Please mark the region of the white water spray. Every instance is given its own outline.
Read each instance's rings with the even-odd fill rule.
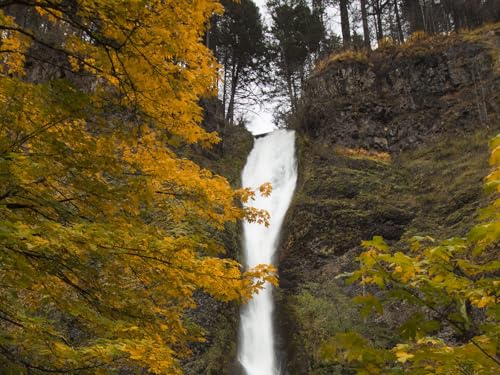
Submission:
[[[250,268],[260,264],[270,264],[277,247],[280,232],[284,217],[291,201],[297,180],[297,172],[295,156],[295,135],[294,131],[277,130],[264,137],[256,139],[252,150],[248,157],[242,176],[242,185],[256,189],[265,182],[271,182],[273,190],[271,196],[266,198],[257,195],[251,205],[268,211],[271,216],[270,224],[267,228],[263,225],[244,223],[244,239],[245,265]],[[273,302],[271,285],[266,285],[242,310],[240,331],[239,360],[247,375],[279,375],[274,346],[274,335],[272,322]]]

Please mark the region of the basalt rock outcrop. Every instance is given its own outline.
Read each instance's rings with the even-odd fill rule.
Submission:
[[[425,142],[440,133],[449,132],[459,133],[487,125],[490,116],[499,112],[500,85],[498,76],[494,72],[499,56],[490,52],[500,47],[499,28],[493,28],[479,37],[453,36],[415,39],[404,46],[387,46],[375,51],[368,57],[358,54],[334,59],[312,75],[305,86],[299,125],[299,129],[312,138],[331,143],[340,143],[350,147],[362,147],[394,152]]]

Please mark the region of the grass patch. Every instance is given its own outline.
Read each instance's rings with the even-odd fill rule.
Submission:
[[[339,155],[354,159],[369,160],[381,163],[388,164],[391,162],[391,155],[386,152],[381,152],[373,150],[369,150],[358,148],[356,149],[337,146],[334,148],[334,152]]]
[[[379,43],[379,47],[369,55],[363,50],[347,50],[340,52],[334,53],[317,62],[312,74],[313,76],[319,74],[327,68],[338,63],[349,62],[356,62],[368,65],[380,59],[386,59],[388,55],[401,56],[422,56],[439,51],[444,51],[449,47],[458,43],[470,42],[473,43],[480,43],[487,46],[490,50],[498,72],[500,68],[499,50],[494,41],[492,36],[500,32],[500,23],[485,24],[481,28],[470,30],[462,30],[458,33],[440,34],[428,34],[422,31],[418,31],[409,36],[404,43],[397,43],[390,37],[383,38]]]
[[[313,70],[312,75],[316,75],[323,71],[329,66],[335,63],[346,62],[356,62],[366,64],[369,62],[369,58],[366,52],[362,50],[347,50],[340,52],[336,52],[317,62]]]

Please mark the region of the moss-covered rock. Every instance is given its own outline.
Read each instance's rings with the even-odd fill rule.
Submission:
[[[418,43],[418,54],[392,47],[361,61],[333,60],[308,81],[303,105],[297,117],[299,178],[296,194],[287,216],[279,257],[280,293],[277,303],[280,316],[279,322],[287,357],[284,362],[289,374],[352,374],[351,370],[322,360],[321,344],[336,333],[353,329],[370,338],[375,345],[388,346],[397,339],[397,327],[411,312],[409,306],[397,303],[387,307],[381,317],[364,320],[359,318],[358,307],[350,301],[353,296],[377,290],[364,290],[358,286],[347,286],[335,276],[357,268],[356,258],[361,251],[360,242],[380,234],[392,245],[405,249],[408,239],[415,235],[429,235],[441,239],[466,233],[476,220],[479,208],[486,206],[487,197],[483,194],[482,182],[488,171],[488,139],[500,130],[498,111],[500,107],[499,73],[492,51],[499,46],[500,26],[493,26],[483,34],[475,34],[471,45],[463,35],[425,47],[425,43]]]
[[[349,299],[365,291],[355,286],[346,286],[334,277],[344,272],[350,272],[357,266],[356,257],[361,251],[360,242],[379,234],[394,245],[404,247],[408,239],[415,235],[427,234],[440,239],[465,233],[473,224],[479,208],[486,205],[486,198],[482,190],[482,180],[488,172],[488,141],[491,131],[479,130],[458,136],[443,134],[416,149],[393,155],[390,163],[365,160],[339,155],[332,151],[327,157],[319,141],[303,140],[299,156],[301,177],[297,193],[288,215],[281,247],[279,268],[281,296],[278,300],[282,333],[294,332],[286,335],[288,357],[287,364],[291,374],[350,374],[349,370],[323,363],[318,351],[324,339],[344,330],[354,328],[383,346],[395,339],[395,327],[409,311],[403,306],[392,306],[377,320],[360,321],[357,308]]]
[[[436,134],[453,132],[457,134],[475,129],[478,125],[485,126],[496,117],[499,109],[500,81],[498,74],[498,47],[500,43],[500,24],[495,24],[475,33],[446,36],[426,36],[406,43],[377,49],[369,57],[361,58],[356,54],[346,58],[331,57],[328,61],[318,64],[321,68],[316,71],[305,84],[302,103],[295,120],[295,126],[299,132],[329,144],[341,144],[350,147],[376,148],[382,150],[398,151],[426,142]]]

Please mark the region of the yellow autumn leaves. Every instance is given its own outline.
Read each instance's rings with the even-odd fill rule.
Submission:
[[[0,103],[0,319],[0,368],[21,374],[27,367],[52,372],[111,373],[119,368],[173,374],[180,373],[180,362],[190,354],[190,343],[203,340],[203,331],[186,318],[187,311],[196,307],[196,294],[205,293],[220,301],[245,301],[267,281],[275,283],[274,269],[266,264],[243,273],[238,262],[221,258],[227,249],[221,231],[242,218],[267,223],[268,214],[242,205],[254,192],[232,189],[227,180],[178,155],[193,142],[209,147],[219,139],[199,126],[202,113],[197,101],[213,91],[217,67],[210,52],[201,41],[209,17],[222,9],[215,0],[148,1],[84,0],[75,4],[61,0],[40,1],[0,9],[1,40]],[[263,186],[259,194],[269,194],[270,186]],[[17,19],[8,14],[16,10]]]

